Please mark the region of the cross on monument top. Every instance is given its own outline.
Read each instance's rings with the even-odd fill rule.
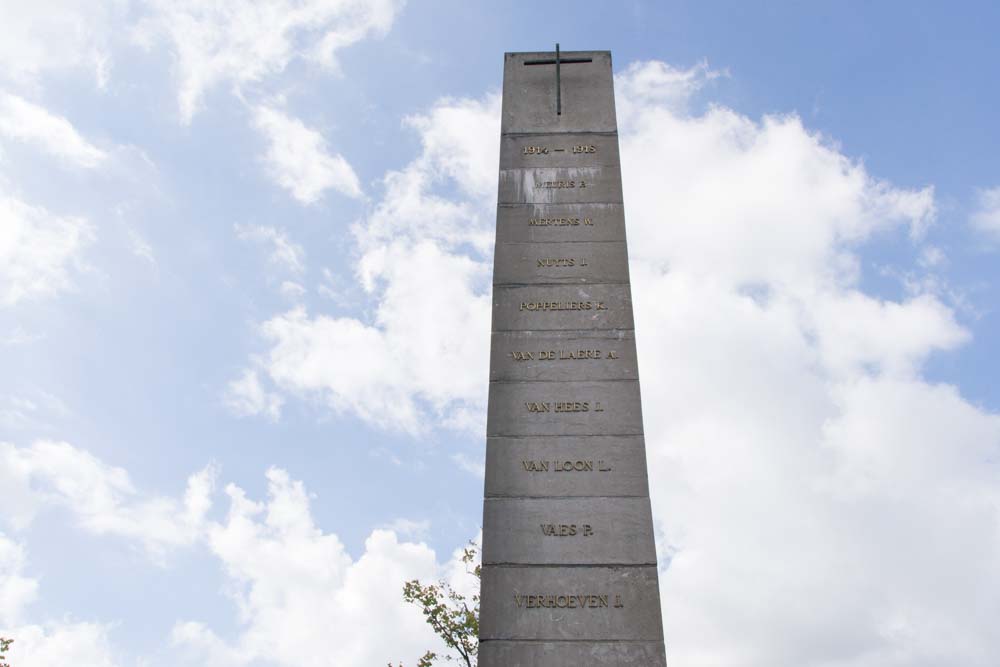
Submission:
[[[554,64],[556,67],[556,89],[557,115],[561,115],[561,64],[589,63],[592,62],[592,58],[561,58],[560,47],[556,42],[555,49],[555,59],[546,59],[528,60],[524,61],[524,65],[528,66],[535,65],[549,65]]]

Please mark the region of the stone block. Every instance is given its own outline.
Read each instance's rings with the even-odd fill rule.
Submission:
[[[618,167],[620,163],[618,139],[616,134],[571,134],[562,133],[556,134],[506,135],[501,136],[500,157],[500,169],[550,167],[608,166]]]
[[[487,498],[484,505],[483,564],[559,565],[647,565],[656,563],[651,524],[649,498]],[[581,469],[590,464],[587,460],[567,459],[553,464]]]
[[[596,283],[627,283],[629,278],[627,253],[624,242],[602,242],[592,243],[497,243],[494,261],[494,284],[573,284]]]
[[[559,436],[554,437],[491,437],[487,439],[485,485],[486,497],[648,496],[648,487],[643,436]]]
[[[535,497],[608,496],[648,496],[648,487],[643,436],[560,436],[506,437],[498,436],[487,438],[485,497]],[[567,469],[566,462],[589,461],[590,467]]]
[[[490,381],[572,381],[595,380],[638,380],[638,371],[633,331],[618,329],[597,331],[501,331],[492,334],[490,373]]]
[[[492,640],[480,642],[478,660],[479,667],[667,667],[663,641],[600,642],[588,641],[529,641]]]
[[[501,128],[501,133],[604,132],[617,132],[613,87],[611,54],[607,51],[588,51],[584,52],[563,52],[563,57],[592,59],[591,63],[565,64],[561,66],[562,114],[556,114],[556,82],[554,65],[524,65],[525,61],[555,58],[552,52],[522,52],[505,54]]]
[[[568,286],[522,286],[512,287],[498,286],[493,289],[493,331],[516,331],[634,329],[630,288],[625,284],[588,284]]]
[[[649,566],[627,566],[610,568],[586,567],[530,567],[484,566],[482,572],[482,601],[480,623],[480,639],[601,641],[610,640],[662,640],[662,624],[656,568]]]
[[[619,167],[580,166],[572,167],[501,169],[499,173],[498,204],[511,204],[622,203],[622,189]]]
[[[606,381],[602,382],[565,382],[491,383],[488,402],[487,436],[584,435],[642,435],[642,421],[639,385],[638,381]]]
[[[593,203],[589,204],[531,204],[498,206],[497,217],[497,243],[524,242],[540,243],[547,242],[592,242],[625,240],[625,226],[623,208],[621,203]]]

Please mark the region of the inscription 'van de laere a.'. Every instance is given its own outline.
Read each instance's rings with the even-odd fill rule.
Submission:
[[[499,173],[482,552],[479,667],[666,667],[643,435],[617,130],[610,52],[562,52],[510,53],[505,55]],[[672,406],[655,406],[669,414]],[[655,331],[647,343],[656,346]]]
[[[519,351],[511,351],[510,355],[514,361],[577,361],[619,360],[618,352],[614,350],[608,350],[604,352],[598,349],[574,350],[564,350]]]

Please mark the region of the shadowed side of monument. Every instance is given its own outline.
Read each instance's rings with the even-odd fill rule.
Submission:
[[[479,665],[483,667],[666,665],[648,487],[627,254],[610,52],[595,52],[509,53],[505,55],[485,487]]]

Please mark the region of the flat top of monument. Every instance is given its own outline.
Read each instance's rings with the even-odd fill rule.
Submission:
[[[562,56],[567,58],[599,54],[610,56],[611,50],[598,50],[570,51],[560,50]],[[550,56],[556,52],[553,49],[546,51],[516,52],[505,52],[505,57],[509,57],[526,56],[524,57],[534,56],[541,57]]]

